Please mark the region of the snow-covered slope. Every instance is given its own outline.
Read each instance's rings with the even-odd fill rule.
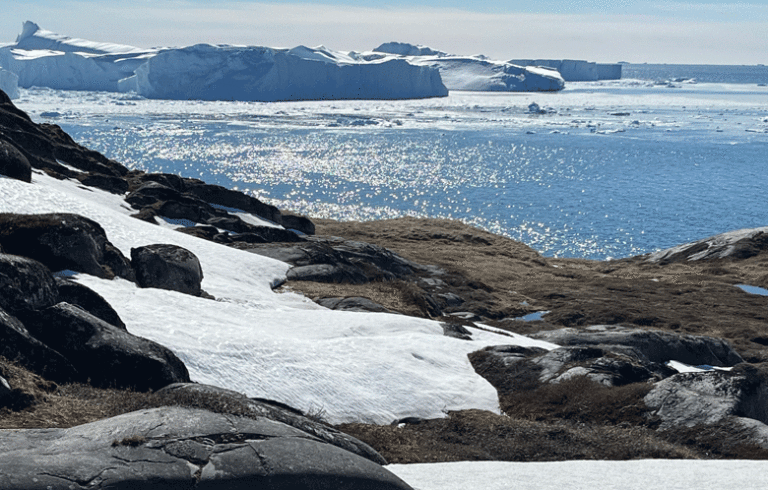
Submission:
[[[0,48],[0,65],[18,75],[20,87],[40,86],[68,90],[132,91],[149,98],[263,101],[335,99],[402,99],[446,96],[448,92],[437,69],[427,66],[419,66],[394,56],[372,59],[331,51],[324,47],[283,49],[250,46],[208,45],[204,44],[181,48],[145,50],[129,46],[74,39],[41,29],[37,24],[27,21],[15,44]]]
[[[556,70],[539,67],[524,67],[501,61],[492,61],[481,55],[471,56],[454,56],[422,46],[416,46],[404,43],[385,43],[374,49],[374,53],[386,53],[392,55],[398,55],[416,65],[433,67],[439,70],[444,83],[449,90],[530,92],[535,91],[558,91],[564,88],[564,79]]]
[[[187,365],[193,380],[240,391],[249,395],[274,399],[307,411],[322,411],[330,422],[361,421],[384,424],[405,416],[441,417],[444,410],[476,408],[498,411],[497,390],[473,371],[466,354],[488,345],[523,344],[550,346],[539,341],[480,330],[474,330],[472,342],[444,336],[442,327],[436,322],[399,315],[329,311],[297,294],[272,292],[271,285],[283,280],[289,265],[268,258],[209,242],[129,217],[131,212],[119,196],[80,186],[75,181],[59,181],[35,171],[32,184],[0,177],[0,212],[33,213],[66,211],[83,215],[100,222],[112,242],[127,256],[133,247],[156,243],[170,243],[185,247],[198,256],[204,272],[203,289],[216,297],[215,301],[157,289],[141,289],[123,279],[106,280],[79,273],[75,279],[100,293],[113,305],[131,332],[158,342],[172,349]]]

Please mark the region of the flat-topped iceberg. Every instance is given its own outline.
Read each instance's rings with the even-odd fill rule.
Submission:
[[[264,47],[218,46],[201,44],[178,49],[166,50],[154,56],[136,70],[135,75],[120,82],[120,91],[133,91],[148,98],[265,101],[355,99],[407,99],[446,96],[448,92],[437,69],[413,64],[403,59],[392,57],[370,60],[332,51],[322,47],[313,49],[302,46],[291,49],[281,49]]]
[[[337,99],[401,99],[446,96],[448,92],[436,68],[414,64],[395,55],[371,59],[352,53],[336,52],[323,47],[283,49],[251,46],[211,45],[203,44],[180,48],[143,49],[129,46],[69,38],[40,28],[37,24],[27,21],[15,43],[0,48],[0,65],[18,76],[18,85],[25,88],[39,86],[68,90],[131,91],[148,98],[261,101]]]
[[[396,55],[415,65],[432,67],[439,70],[443,81],[449,90],[530,92],[531,91],[558,91],[564,89],[564,79],[556,70],[543,67],[523,67],[507,62],[490,60],[483,55],[467,56],[450,55],[424,46],[390,42],[381,45],[373,50],[374,53],[385,53],[389,55]]]

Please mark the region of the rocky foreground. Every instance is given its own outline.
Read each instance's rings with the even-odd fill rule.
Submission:
[[[184,363],[165,347],[129,333],[113,308],[95,292],[67,278],[67,271],[132,281],[139,287],[167,289],[210,298],[200,285],[205,272],[192,252],[165,243],[132,249],[129,259],[112,245],[98,222],[65,212],[43,215],[0,214],[0,408],[0,430],[1,488],[150,488],[261,484],[269,488],[409,488],[379,465],[384,463],[471,460],[623,459],[657,457],[721,457],[764,458],[768,455],[768,297],[746,292],[736,284],[768,287],[768,229],[735,232],[649,255],[608,262],[546,258],[522,244],[454,222],[407,219],[366,223],[316,222],[281,211],[248,196],[194,179],[134,171],[76,144],[57,125],[36,125],[0,92],[0,176],[30,182],[35,171],[121,195],[137,219],[156,223],[160,218],[180,223],[178,231],[292,264],[282,288],[301,292],[329,309],[391,312],[440,320],[446,335],[466,339],[469,326],[529,335],[561,346],[552,350],[499,344],[470,354],[475,371],[497,388],[502,415],[474,410],[449,412],[444,419],[404,419],[387,426],[356,424],[328,427],[314,414],[302,414],[282,404],[190,382]],[[265,221],[263,226],[241,219],[242,211]]]

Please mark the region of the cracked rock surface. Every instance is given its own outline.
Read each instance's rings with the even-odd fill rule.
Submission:
[[[104,489],[108,488],[153,489],[263,488],[298,489],[332,488],[337,489],[410,489],[408,485],[378,464],[320,440],[310,434],[285,424],[264,418],[247,418],[215,413],[199,409],[165,407],[134,412],[67,429],[0,430],[0,489],[13,490]]]

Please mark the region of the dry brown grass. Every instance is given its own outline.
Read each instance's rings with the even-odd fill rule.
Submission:
[[[605,459],[620,460],[646,458],[696,458],[700,456],[696,451],[666,441],[651,430],[642,427],[576,424],[558,422],[550,423],[505,416],[479,410],[467,410],[449,413],[445,419],[435,419],[402,426],[374,426],[362,424],[342,424],[337,428],[367,443],[379,452],[391,463],[417,463],[451,461],[495,460],[508,461],[553,461],[591,459]]]

